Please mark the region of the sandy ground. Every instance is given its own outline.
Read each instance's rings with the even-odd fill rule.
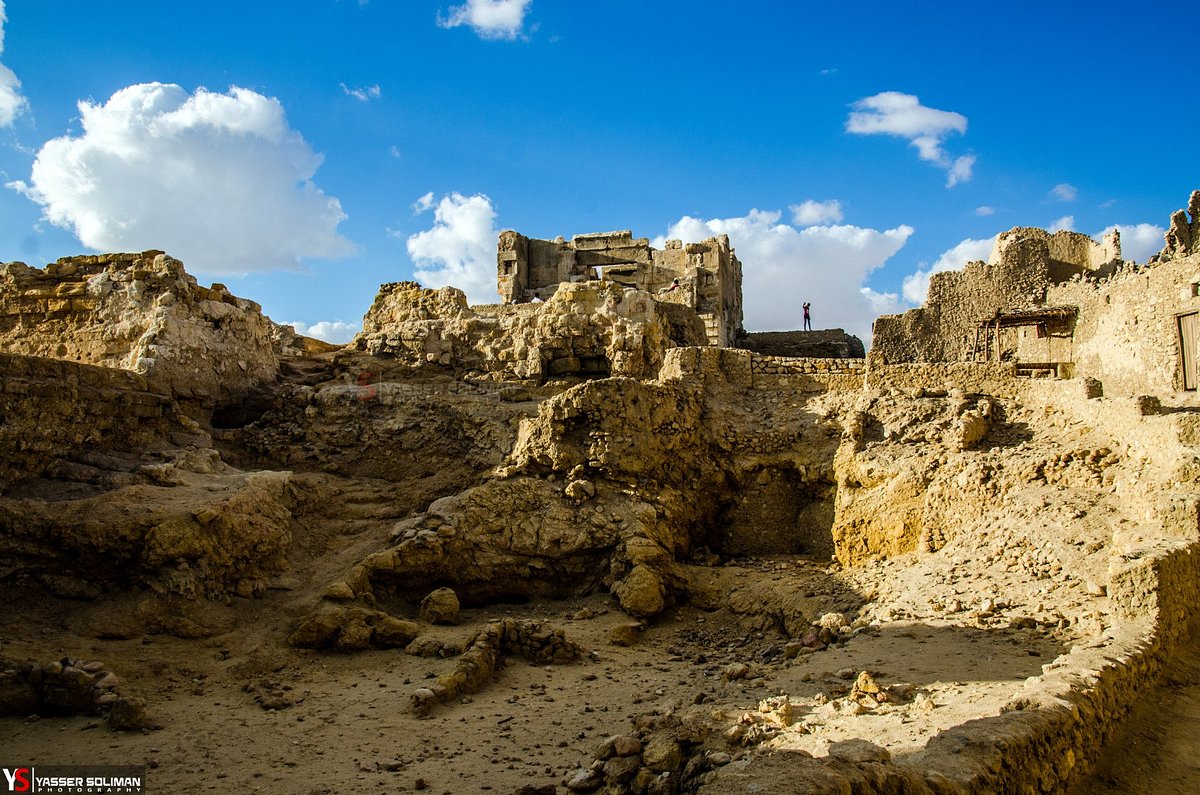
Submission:
[[[146,733],[116,733],[91,717],[1,720],[0,741],[6,761],[39,764],[146,764],[153,792],[249,791],[303,793],[428,790],[441,793],[512,792],[526,785],[560,784],[608,735],[629,733],[632,717],[702,703],[728,724],[769,697],[787,694],[803,722],[770,741],[775,746],[821,753],[828,743],[850,737],[868,737],[899,755],[921,748],[930,735],[967,719],[998,712],[1024,681],[1065,650],[1061,641],[1042,631],[896,620],[864,631],[841,646],[785,660],[783,637],[773,631],[753,632],[729,612],[680,607],[645,630],[631,647],[612,645],[609,633],[630,621],[607,596],[464,611],[461,625],[429,630],[445,638],[466,638],[490,619],[509,615],[548,621],[589,652],[578,663],[540,667],[512,657],[483,690],[420,719],[405,711],[411,691],[450,669],[454,660],[411,656],[398,650],[339,654],[292,650],[282,643],[294,608],[289,592],[274,592],[262,599],[232,601],[223,620],[234,629],[208,639],[186,640],[161,635],[102,640],[94,634],[127,605],[120,599],[84,604],[43,599],[0,620],[1,649],[6,656],[47,661],[66,655],[102,660],[124,680],[127,691],[145,696],[163,729]],[[772,572],[779,588],[827,594],[830,607],[842,600],[828,573],[802,560],[774,559],[720,568],[740,578]],[[913,703],[884,705],[861,714],[844,714],[825,702],[845,694],[856,671],[869,669],[884,686],[907,682],[927,697]],[[746,677],[726,682],[726,668],[740,662],[750,666]],[[3,601],[16,605],[20,595],[9,592]]]

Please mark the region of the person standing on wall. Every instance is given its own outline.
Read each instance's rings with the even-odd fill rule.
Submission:
[[[811,304],[808,302],[803,303],[803,329],[806,331],[811,331],[811,323],[810,308]]]

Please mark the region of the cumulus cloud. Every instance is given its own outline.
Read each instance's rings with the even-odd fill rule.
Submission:
[[[1121,240],[1122,256],[1125,260],[1144,263],[1148,261],[1151,256],[1160,252],[1164,246],[1165,228],[1147,223],[1141,223],[1134,225],[1110,225],[1093,236],[1097,241],[1115,228],[1120,232]]]
[[[996,211],[994,207],[984,205],[976,208],[973,213],[977,216],[984,217],[993,215]]]
[[[840,202],[836,200],[828,200],[820,202],[812,200],[807,200],[798,205],[790,205],[793,221],[799,227],[840,222],[844,218]]]
[[[498,40],[514,40],[521,35],[524,23],[524,18],[533,0],[468,0],[464,4],[450,7],[448,16],[443,17],[439,14],[437,23],[440,27],[449,28],[468,25],[480,38]]]
[[[335,344],[347,344],[361,329],[361,323],[348,323],[340,321],[320,321],[309,325],[300,321],[294,321],[286,325],[291,325],[298,334],[318,339]]]
[[[1048,226],[1048,232],[1067,231],[1073,231],[1076,219],[1071,215],[1066,215],[1057,219]]]
[[[968,119],[960,113],[935,109],[921,105],[917,96],[891,91],[860,99],[853,103],[846,125],[846,132],[865,135],[884,134],[905,138],[918,152],[920,158],[948,171],[947,187],[971,180],[976,159],[974,155],[952,157],[942,145],[951,134],[966,134]]]
[[[802,327],[802,303],[811,301],[814,325],[818,328],[841,327],[869,343],[871,326],[881,300],[886,302],[889,297],[863,288],[866,277],[904,246],[914,229],[905,225],[884,231],[847,225],[799,228],[780,222],[781,212],[752,210],[746,216],[705,220],[686,216],[670,226],[665,236],[654,241],[659,247],[667,237],[691,242],[726,233],[743,264],[744,321],[748,330],[795,329]]]
[[[471,304],[494,303],[498,301],[496,286],[496,248],[498,232],[495,226],[496,213],[489,198],[481,193],[467,197],[456,192],[443,196],[434,206],[432,193],[419,198],[414,207],[422,211],[434,208],[434,223],[430,229],[407,237],[407,250],[417,268],[414,273],[418,280],[427,287],[452,286],[463,290]]]
[[[298,267],[299,259],[350,255],[355,248],[336,231],[345,216],[337,199],[326,195],[311,181],[322,160],[288,124],[280,101],[236,86],[223,95],[199,88],[193,96],[177,85],[152,83],[129,86],[117,92],[105,103],[79,102],[83,134],[52,139],[37,152],[30,183],[8,183],[42,206],[45,220],[75,233],[86,247],[103,251],[162,249],[183,260],[194,273],[230,274]]]
[[[361,102],[368,102],[373,99],[381,98],[381,87],[377,84],[368,87],[356,88],[350,88],[344,83],[339,83],[340,87],[345,94]]]
[[[1051,191],[1052,196],[1060,201],[1067,202],[1074,201],[1078,196],[1078,189],[1074,186],[1068,183],[1061,183],[1054,186]]]
[[[914,306],[922,304],[927,297],[931,274],[940,272],[962,270],[969,262],[989,259],[995,243],[995,237],[983,239],[965,239],[952,248],[942,253],[929,268],[919,267],[917,271],[905,277],[902,286],[902,294],[905,301]]]
[[[28,109],[28,101],[20,92],[21,83],[14,73],[0,62],[0,128],[11,127],[17,117]],[[4,25],[7,19],[5,11],[4,0],[0,0],[0,55],[4,51]]]

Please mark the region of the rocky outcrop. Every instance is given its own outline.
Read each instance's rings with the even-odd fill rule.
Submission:
[[[0,348],[10,353],[56,358],[128,370],[144,376],[161,392],[204,408],[236,400],[276,377],[278,362],[272,346],[273,326],[256,303],[233,296],[222,284],[204,288],[185,272],[182,263],[157,250],[134,254],[110,254],[64,258],[39,270],[18,262],[0,264]]]
[[[288,569],[286,554],[291,541],[292,501],[288,473],[217,473],[224,466],[207,459],[193,463],[191,470],[180,467],[183,462],[158,466],[152,480],[77,499],[48,501],[28,498],[0,498],[0,557],[8,581],[38,583],[55,594],[76,598],[91,598],[102,592],[136,585],[150,588],[157,594],[215,598],[230,594],[250,596],[265,590],[270,580]]]
[[[764,356],[795,358],[818,358],[861,359],[865,357],[865,350],[862,342],[858,337],[848,334],[842,329],[828,329],[816,331],[781,331],[748,333],[734,340],[734,347],[751,351]]]

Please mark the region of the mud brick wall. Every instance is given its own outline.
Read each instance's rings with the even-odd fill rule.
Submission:
[[[89,450],[149,450],[164,443],[164,433],[179,426],[170,397],[153,391],[146,378],[136,373],[60,360],[0,353],[0,488],[6,488],[16,481],[50,475],[63,459],[71,459]]]
[[[1183,388],[1180,355],[1179,316],[1200,311],[1200,253],[1170,261],[1137,267],[1127,266],[1101,279],[1072,281],[1050,288],[1047,302],[1079,306],[1079,316],[1075,327],[1074,354],[1077,376],[1093,377],[1101,382],[1107,395],[1161,394],[1174,392]]]

